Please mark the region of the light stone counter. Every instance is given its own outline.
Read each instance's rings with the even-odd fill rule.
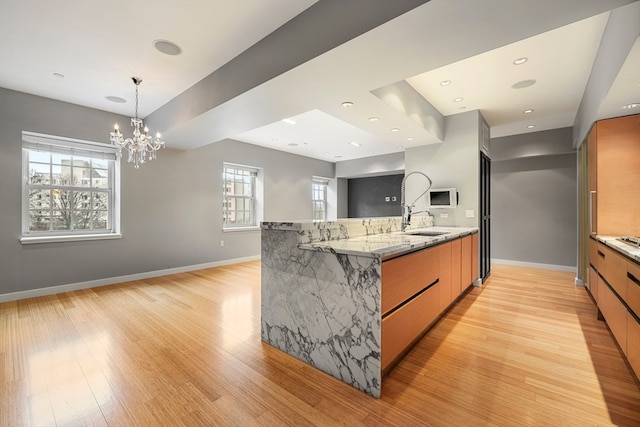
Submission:
[[[262,222],[261,331],[263,341],[375,397],[380,397],[381,377],[381,267],[383,260],[414,251],[477,231],[472,228],[431,228],[430,218],[414,216],[411,233],[425,228],[449,232],[445,235],[430,237],[402,234],[400,230],[400,217],[316,222]]]
[[[596,236],[596,240],[601,242],[612,248],[622,254],[630,258],[636,262],[640,263],[640,248],[638,248],[618,240],[617,241],[617,237],[611,236]]]

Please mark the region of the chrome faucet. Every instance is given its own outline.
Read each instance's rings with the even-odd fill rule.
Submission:
[[[402,217],[402,221],[401,230],[404,232],[406,228],[410,223],[411,218],[412,210],[416,202],[432,187],[432,182],[430,178],[425,174],[419,171],[414,171],[404,176],[401,185],[401,197]],[[419,174],[424,176],[428,180],[429,184],[425,191],[418,196],[410,205],[407,205],[405,201],[405,194],[406,190],[405,186],[407,178],[414,174]]]

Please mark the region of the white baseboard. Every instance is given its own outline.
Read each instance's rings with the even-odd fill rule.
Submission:
[[[261,258],[260,255],[233,259],[167,269],[101,279],[87,281],[70,284],[48,287],[2,294],[0,294],[0,303],[5,302],[50,295],[66,292],[103,286],[132,281],[185,272],[234,264],[242,262],[257,260]]]
[[[519,266],[526,267],[544,269],[549,270],[569,272],[577,273],[577,267],[573,266],[568,266],[549,264],[533,263],[517,261],[509,260],[495,259],[491,258],[491,263],[505,265]]]

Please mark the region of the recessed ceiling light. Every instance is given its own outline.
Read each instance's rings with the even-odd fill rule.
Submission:
[[[451,84],[451,81],[449,80],[443,80],[445,81],[441,81],[440,84],[442,86],[447,86]]]
[[[354,106],[354,103],[349,101],[342,102],[342,107],[346,108],[350,108]]]
[[[295,125],[298,123],[293,119],[289,118],[284,118],[286,119],[282,119],[282,121],[288,124]]]
[[[377,117],[370,117],[368,120],[368,121],[373,122],[375,122],[379,120],[379,118]]]
[[[463,101],[464,98],[460,97],[457,97],[453,99],[453,102],[459,102]]]
[[[407,137],[406,140],[408,141],[412,141],[415,139],[412,137]]]
[[[400,150],[404,150],[404,147],[400,146],[397,146],[397,149]]]
[[[640,103],[632,103],[630,104],[625,105],[621,108],[626,109],[628,109],[635,108],[639,106],[640,106]]]
[[[106,96],[105,99],[115,103],[126,103],[126,100],[120,97],[114,96]]]
[[[530,129],[535,128],[535,125],[528,125],[527,128]]]
[[[513,64],[516,65],[521,65],[527,62],[528,58],[524,57],[522,57],[513,61]]]
[[[533,112],[535,110],[531,109],[527,109],[523,111],[524,114],[528,114]]]
[[[354,142],[350,142],[350,145],[357,147],[360,147],[361,145],[360,143],[353,141]]]
[[[53,73],[53,76],[59,78],[64,78],[64,75],[60,73]]]
[[[389,130],[392,132],[398,132],[399,130],[399,128],[393,128]]]
[[[533,85],[536,83],[536,80],[532,79],[528,79],[530,80],[524,80],[516,83],[511,86],[514,89],[520,89],[532,86]]]
[[[153,42],[154,47],[160,52],[169,55],[174,56],[182,54],[182,49],[176,44],[170,41],[166,40],[158,39]]]

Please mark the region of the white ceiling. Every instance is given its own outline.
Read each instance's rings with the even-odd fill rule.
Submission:
[[[396,152],[405,148],[439,141],[419,120],[371,92],[405,80],[444,116],[479,109],[490,124],[493,137],[572,126],[608,17],[608,12],[576,20],[578,1],[566,0],[552,2],[492,0],[433,0],[240,95],[177,128],[164,133],[168,147],[188,149],[229,138],[334,162]],[[311,0],[276,0],[144,1],[0,0],[0,86],[124,115],[132,115],[134,89],[129,77],[136,75],[144,78],[140,90],[140,115],[144,117],[161,107],[302,11],[316,2]],[[640,100],[640,46],[636,43],[599,113],[599,119],[633,113],[620,107]],[[171,40],[183,48],[180,56],[167,56],[156,51],[151,44],[157,39]],[[537,83],[524,89],[512,89],[513,84],[531,78]],[[115,104],[104,97],[115,96],[129,100],[124,104]],[[529,60],[519,67],[512,64],[514,59],[525,56]],[[508,9],[515,22],[510,23],[500,12]],[[341,101],[354,101],[354,107],[346,109],[340,106]],[[286,117],[295,118],[296,125],[280,121]],[[112,124],[105,122],[105,140]],[[440,86],[441,80],[451,80],[450,86]],[[375,122],[367,121],[372,115],[380,118]],[[460,102],[451,101],[458,96],[465,98]],[[523,114],[529,107],[535,112]]]

